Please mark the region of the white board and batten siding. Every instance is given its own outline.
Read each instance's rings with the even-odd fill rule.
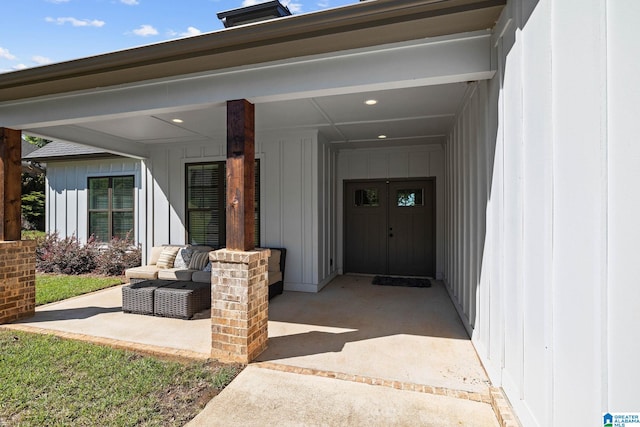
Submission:
[[[332,172],[335,167],[335,157],[328,144],[319,142],[316,130],[284,134],[257,133],[256,138],[256,157],[260,159],[261,187],[260,201],[261,247],[283,247],[287,249],[285,277],[285,290],[316,292],[335,275],[336,246],[332,231],[335,226],[335,215],[333,209],[335,187]],[[185,244],[185,164],[226,160],[226,141],[222,138],[205,143],[188,144],[178,147],[161,146],[153,148],[150,159],[144,161],[149,191],[147,198],[153,217],[150,221],[149,231],[151,246],[168,243]]]
[[[261,245],[267,247],[283,247],[287,249],[285,289],[301,291],[317,292],[337,274],[335,195],[336,155],[330,144],[319,141],[316,130],[286,134],[258,134],[256,140],[256,156],[261,161]],[[46,223],[47,231],[58,231],[61,236],[77,235],[82,242],[88,239],[87,208],[88,197],[87,180],[91,176],[135,175],[135,238],[146,249],[142,259],[145,263],[152,246],[166,244],[184,244],[186,240],[185,191],[185,164],[226,160],[226,140],[219,140],[174,146],[163,145],[152,148],[150,158],[143,161],[125,158],[49,162],[47,173],[48,182]]]
[[[47,232],[58,232],[61,237],[75,235],[81,242],[86,242],[89,237],[88,216],[88,178],[93,177],[120,176],[134,176],[134,240],[144,245],[146,234],[144,228],[146,217],[146,206],[144,202],[143,179],[140,160],[124,158],[109,158],[96,160],[51,161],[47,163],[46,184],[46,216],[45,227]]]
[[[640,145],[637,141],[639,88],[633,83],[640,72],[640,26],[640,2],[591,0],[573,2],[531,1],[510,1],[494,32],[494,59],[498,72],[493,80],[478,83],[469,95],[448,138],[446,149],[446,283],[494,385],[502,386],[524,426],[602,425],[602,412],[640,412],[639,318],[640,266],[638,259],[640,196]]]
[[[343,272],[343,262],[344,232],[343,228],[344,208],[344,200],[343,193],[345,180],[376,179],[419,178],[436,177],[436,218],[437,230],[436,237],[437,241],[436,252],[436,274],[438,278],[442,277],[444,269],[444,240],[445,236],[444,228],[439,225],[443,224],[445,208],[444,152],[441,144],[424,144],[411,146],[387,148],[351,149],[340,150],[338,154],[337,177],[337,210],[339,219],[337,228],[338,236],[338,254],[339,272]]]

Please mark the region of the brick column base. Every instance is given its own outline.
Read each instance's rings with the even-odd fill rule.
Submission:
[[[27,317],[33,316],[35,312],[35,250],[36,242],[32,240],[25,241],[0,241],[0,324],[7,323]]]
[[[212,347],[211,356],[223,362],[248,363],[253,360],[267,348],[268,332],[268,259],[271,252],[267,249],[258,249],[246,252],[223,249],[209,253],[212,264]]]

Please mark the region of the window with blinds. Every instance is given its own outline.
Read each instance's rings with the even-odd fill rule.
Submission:
[[[225,176],[226,162],[221,162],[186,164],[186,203],[187,241],[195,245],[206,245],[218,248],[224,247],[226,242],[226,199]],[[260,187],[259,180],[260,173],[259,160],[256,160],[255,169],[255,244],[259,247],[260,237],[259,205],[260,195],[259,191]]]
[[[134,229],[134,176],[115,176],[113,177],[88,177],[88,195],[89,199],[88,210],[89,235],[93,235],[98,241],[108,241],[115,237],[125,239],[128,234],[132,234]]]

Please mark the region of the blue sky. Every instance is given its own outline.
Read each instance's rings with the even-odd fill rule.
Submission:
[[[0,72],[6,72],[80,58],[99,54],[222,29],[222,25],[215,15],[219,12],[261,2],[264,0],[0,0],[0,8],[3,21],[0,27]],[[295,15],[355,3],[359,0],[281,0]]]

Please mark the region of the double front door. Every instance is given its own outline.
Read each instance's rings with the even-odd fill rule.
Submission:
[[[344,197],[345,215],[345,272],[356,273],[420,276],[435,276],[436,260],[435,177],[430,179],[345,181]]]

